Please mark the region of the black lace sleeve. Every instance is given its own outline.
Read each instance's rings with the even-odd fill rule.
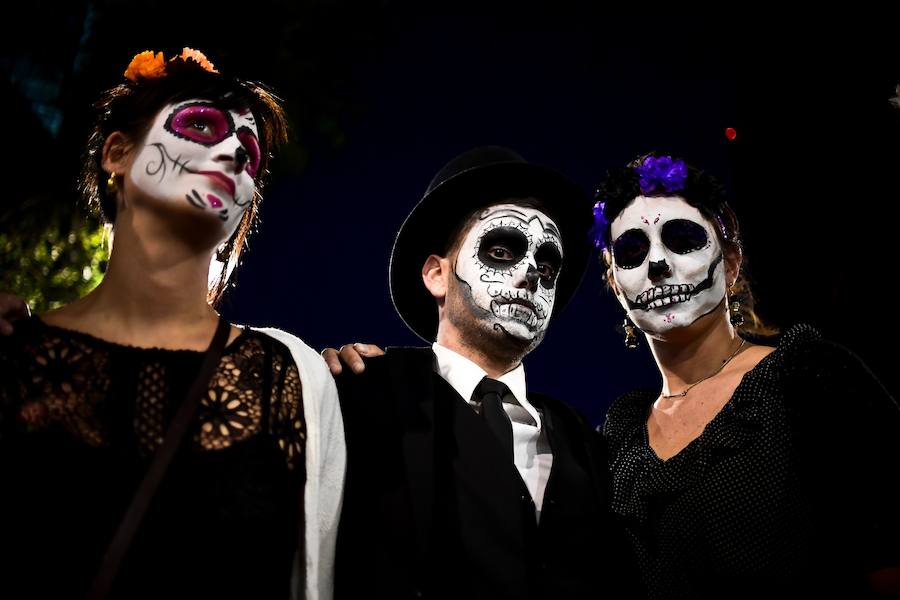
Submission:
[[[273,379],[276,383],[273,393],[271,429],[283,454],[289,468],[294,471],[305,469],[305,454],[306,426],[303,411],[301,383],[298,370],[288,350],[284,346],[278,345],[273,360]]]

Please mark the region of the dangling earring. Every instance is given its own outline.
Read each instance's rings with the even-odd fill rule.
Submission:
[[[638,338],[635,332],[635,327],[631,320],[626,316],[623,322],[624,338],[625,347],[628,349],[636,349],[639,344]]]
[[[114,172],[109,175],[106,184],[106,194],[110,196],[115,196],[119,191],[117,180],[117,176],[115,172]]]
[[[740,300],[729,287],[730,292],[728,297],[730,322],[733,327],[741,327],[744,323],[744,316],[742,312]]]

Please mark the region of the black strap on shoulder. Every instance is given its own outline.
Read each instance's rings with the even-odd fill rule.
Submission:
[[[228,321],[220,317],[216,331],[206,352],[199,372],[190,387],[167,431],[163,442],[155,454],[144,478],[141,482],[112,539],[102,560],[88,597],[92,600],[102,600],[108,596],[113,582],[130,544],[142,521],[158,487],[178,449],[196,413],[203,395],[207,391],[209,382],[217,366],[228,339],[231,327]]]

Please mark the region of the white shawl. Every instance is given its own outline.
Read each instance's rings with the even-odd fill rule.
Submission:
[[[298,588],[300,580],[297,563],[292,581],[291,599],[330,600],[333,594],[334,558],[346,467],[346,450],[343,424],[335,382],[323,358],[315,351],[298,338],[281,330],[270,328],[255,328],[259,331],[285,344],[289,349],[297,366],[302,387],[303,406],[307,429],[306,448],[305,526],[306,562],[306,592],[302,596]]]

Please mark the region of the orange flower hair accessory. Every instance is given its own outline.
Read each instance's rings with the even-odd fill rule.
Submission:
[[[166,65],[162,51],[156,54],[152,51],[146,50],[135,55],[124,73],[124,77],[134,82],[144,79],[156,79],[165,76],[165,67]]]
[[[167,75],[167,63],[162,52],[155,53],[149,50],[136,54],[124,73],[125,77],[134,82],[161,78]],[[180,55],[174,57],[167,62],[179,61],[183,63],[191,62],[210,73],[218,74],[219,73],[203,53],[192,48],[184,47]]]
[[[181,55],[170,60],[173,60],[179,58],[184,61],[192,60],[205,70],[211,73],[219,74],[219,73],[203,53],[191,48],[183,47]]]

